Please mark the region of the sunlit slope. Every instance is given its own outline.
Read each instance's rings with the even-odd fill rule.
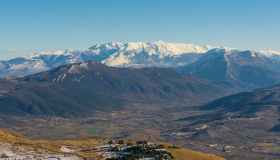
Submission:
[[[224,158],[216,156],[217,155],[203,153],[201,152],[193,151],[188,149],[182,148],[175,149],[177,148],[173,149],[168,149],[172,155],[173,155],[176,160],[225,160]]]
[[[28,150],[32,150],[40,152],[45,151],[49,153],[58,153],[63,154],[63,151],[61,149],[62,146],[67,146],[76,151],[71,154],[73,154],[82,158],[92,158],[103,159],[94,152],[88,152],[85,150],[104,144],[104,140],[90,139],[85,139],[63,140],[32,140],[25,138],[22,136],[16,133],[11,132],[4,129],[0,129],[0,143],[8,143],[17,146],[22,147]],[[170,147],[172,145],[164,144],[165,148],[173,155],[175,160],[224,160],[224,158],[220,157],[210,154],[206,154],[201,152],[193,151],[188,149],[177,147],[176,148]]]

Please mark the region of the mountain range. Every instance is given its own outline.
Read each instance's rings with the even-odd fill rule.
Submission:
[[[95,45],[86,50],[61,50],[35,53],[29,57],[20,57],[4,61],[0,61],[0,77],[21,77],[53,69],[62,65],[90,61],[94,61],[102,63],[108,66],[123,68],[143,68],[150,67],[175,68],[180,73],[186,75],[192,75],[199,78],[211,81],[215,83],[223,83],[238,90],[248,90],[262,87],[266,87],[280,82],[279,70],[280,62],[280,53],[276,51],[266,50],[261,51],[232,49],[223,47],[212,47],[208,45],[199,45],[179,43],[169,43],[161,41],[155,42],[130,42],[126,43],[114,42]]]
[[[151,66],[166,67],[174,67],[188,64],[194,61],[199,57],[201,53],[208,51],[212,47],[206,46],[202,46],[190,44],[172,43],[167,43],[160,41],[156,42],[132,42],[126,43],[114,42],[101,44],[97,44],[93,46],[86,50],[67,50],[47,51],[43,52],[35,53],[29,57],[20,57],[5,61],[0,61],[0,77],[13,76],[18,77],[36,73],[54,68],[65,64],[89,61],[97,61],[105,64],[109,66],[128,67],[147,67]]]

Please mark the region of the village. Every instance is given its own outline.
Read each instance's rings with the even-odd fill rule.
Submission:
[[[124,140],[119,140],[115,141],[111,140],[103,145],[99,145],[90,147],[74,148],[71,146],[64,145],[60,147],[60,151],[56,154],[41,150],[40,152],[13,145],[6,143],[1,143],[0,148],[0,160],[39,160],[37,159],[44,160],[170,160],[175,159],[170,152],[168,152],[164,145],[149,142],[145,141],[129,142],[125,142]],[[79,153],[90,155],[91,154],[96,156],[84,157],[79,156]]]
[[[107,160],[159,160],[169,160],[174,159],[174,158],[171,153],[167,151],[163,145],[153,143],[145,141],[138,141],[134,144],[129,142],[126,143],[122,140],[120,140],[116,142],[114,141],[109,141],[109,143],[105,145],[96,147],[95,150],[96,148],[97,153]]]

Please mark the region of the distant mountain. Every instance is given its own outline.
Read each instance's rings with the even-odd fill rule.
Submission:
[[[232,87],[238,90],[248,90],[273,85],[280,82],[280,52],[269,50],[256,51],[250,50],[241,50],[218,47],[204,46],[191,44],[177,43],[169,43],[158,41],[156,42],[130,42],[126,43],[114,42],[95,45],[86,50],[62,50],[34,53],[32,56],[23,58],[16,58],[6,61],[0,61],[0,77],[21,77],[52,69],[62,65],[90,61],[94,61],[102,63],[108,66],[119,67],[129,67],[138,68],[151,67],[178,68],[177,72],[187,75],[191,75],[217,83],[222,84],[227,87]]]
[[[133,68],[112,68],[96,62],[85,62],[66,65],[56,68],[52,70],[29,76],[23,78],[0,80],[0,114],[23,115],[78,115],[80,116],[93,111],[99,110],[103,111],[116,109],[136,103],[159,104],[173,103],[196,104],[200,104],[228,94],[229,92],[220,87],[211,84],[205,81],[191,77],[187,77],[179,74],[173,69],[165,68],[143,68],[139,69]]]
[[[212,81],[213,82],[225,83],[232,87],[236,87],[242,89],[251,89],[269,86],[280,82],[280,57],[278,52],[266,51],[243,51],[232,49],[223,49],[213,49],[204,54],[193,63],[192,64],[177,68],[179,72],[184,74],[188,74]]]
[[[176,43],[167,43],[160,41],[155,42],[134,42],[124,43],[116,42],[100,44],[95,45],[86,50],[79,51],[77,50],[63,50],[53,51],[34,53],[32,56],[23,58],[17,58],[6,61],[0,61],[0,77],[12,76],[19,77],[36,73],[54,68],[65,64],[89,61],[91,60],[101,62],[109,66],[128,67],[150,67],[154,66],[161,67],[175,67],[185,65],[194,62],[197,58],[201,56],[201,54],[207,51],[212,47],[206,46],[202,46],[190,44]]]

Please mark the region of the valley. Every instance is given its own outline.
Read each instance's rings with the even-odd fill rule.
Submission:
[[[130,140],[147,140],[153,142],[166,142],[206,153],[212,153],[230,159],[236,160],[244,158],[244,154],[248,160],[257,158],[268,159],[274,159],[278,157],[279,133],[267,131],[277,124],[279,115],[275,114],[274,110],[259,113],[256,117],[246,117],[226,118],[222,120],[216,120],[202,121],[195,117],[209,114],[212,112],[198,110],[197,107],[185,109],[182,105],[178,109],[174,106],[168,106],[165,108],[161,106],[151,106],[135,105],[133,109],[129,108],[125,108],[121,110],[112,112],[97,112],[91,117],[75,119],[71,118],[56,118],[52,117],[46,118],[22,118],[15,117],[15,119],[7,118],[6,122],[4,117],[1,121],[2,126],[23,134],[34,139],[55,139],[87,137],[100,138],[109,140],[113,139],[117,140],[121,139]]]

